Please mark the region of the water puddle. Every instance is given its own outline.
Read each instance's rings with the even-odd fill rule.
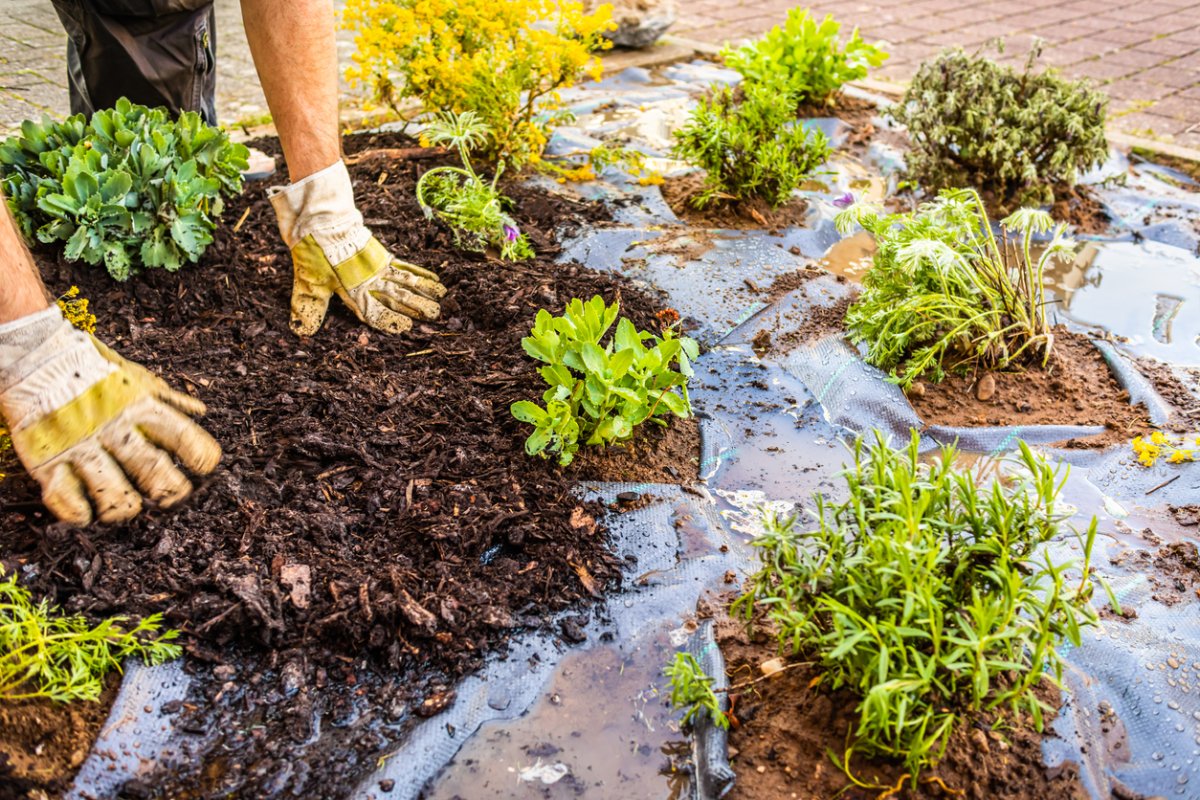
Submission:
[[[666,700],[670,691],[661,671],[681,641],[673,630],[661,629],[641,641],[601,646],[573,653],[563,661],[541,699],[518,721],[485,723],[423,796],[429,800],[485,800],[489,798],[557,798],[680,797],[681,784],[673,788],[668,773],[672,750],[684,739]]]
[[[1080,324],[1105,330],[1122,340],[1131,351],[1179,365],[1200,365],[1200,258],[1176,247],[1148,241],[1143,243],[1109,242],[1091,245],[1068,271],[1055,277],[1076,281],[1074,287],[1067,283],[1062,305],[1066,314]]]

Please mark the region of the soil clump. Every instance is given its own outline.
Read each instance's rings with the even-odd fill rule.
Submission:
[[[717,201],[701,209],[694,206],[694,200],[704,189],[704,172],[692,172],[681,176],[666,178],[660,188],[664,199],[676,215],[690,225],[702,228],[736,230],[755,229],[778,230],[790,227],[804,227],[809,203],[804,198],[796,196],[778,208],[772,208],[769,203],[759,198],[745,200]]]

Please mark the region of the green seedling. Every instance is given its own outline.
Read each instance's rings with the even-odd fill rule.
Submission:
[[[672,707],[684,709],[683,724],[691,723],[694,719],[707,715],[716,726],[723,729],[729,729],[729,720],[726,714],[721,710],[718,698],[712,688],[713,679],[705,673],[695,657],[688,653],[677,653],[672,664],[664,669],[664,674],[670,681],[671,691],[670,700]]]
[[[513,203],[498,191],[497,186],[504,169],[501,161],[490,183],[480,177],[471,163],[470,150],[484,146],[489,141],[490,131],[474,112],[467,111],[457,114],[448,112],[438,116],[422,133],[422,141],[456,150],[462,162],[462,167],[444,166],[431,169],[421,176],[416,188],[417,200],[428,217],[436,216],[450,227],[457,246],[468,251],[485,252],[489,246],[498,250],[502,259],[517,260],[530,258],[535,254],[527,239],[507,211]]]
[[[243,172],[247,167],[248,148],[231,142],[222,130],[204,124],[198,114],[187,111],[174,120],[165,108],[152,109],[121,99],[112,110],[97,111],[89,120],[78,114],[58,123],[46,117],[41,124],[26,120],[18,137],[10,137],[0,147],[0,177],[14,218],[25,237],[47,243],[63,242],[65,258],[103,266],[115,280],[123,281],[143,267],[177,270],[185,263],[196,263],[210,243],[225,198],[241,193]]]
[[[846,82],[865,78],[870,68],[879,67],[889,55],[878,47],[862,40],[856,27],[844,45],[839,38],[840,24],[827,14],[820,23],[807,10],[792,8],[783,26],[775,26],[759,40],[737,49],[727,48],[722,53],[727,66],[738,71],[749,82],[773,86],[786,93],[793,107],[798,104],[829,104]]]
[[[139,655],[149,664],[159,664],[180,657],[182,649],[171,641],[178,636],[178,631],[170,630],[160,633],[161,615],[150,615],[128,629],[123,617],[110,618],[93,627],[81,616],[68,616],[45,600],[36,604],[27,590],[18,584],[15,575],[4,578],[4,570],[0,567],[0,698],[7,701],[41,698],[62,702],[74,700],[98,700],[106,677],[112,670],[120,671],[123,658]]]
[[[706,170],[705,190],[692,200],[698,208],[718,202],[761,198],[774,207],[785,204],[796,189],[824,163],[830,152],[829,140],[821,131],[808,129],[796,123],[794,104],[775,86],[748,84],[741,89],[740,100],[732,89],[722,88],[699,102],[685,126],[675,132],[674,155]]]
[[[819,662],[826,687],[850,689],[860,697],[857,726],[841,762],[847,770],[854,753],[902,758],[913,778],[943,754],[949,735],[965,713],[1002,708],[1029,717],[1040,732],[1049,709],[1033,692],[1042,680],[1061,685],[1063,643],[1080,644],[1081,629],[1097,622],[1091,603],[1090,561],[1096,532],[1095,518],[1083,535],[1066,525],[1069,514],[1055,505],[1067,478],[1021,442],[1019,454],[1002,463],[999,477],[985,482],[976,472],[956,467],[957,451],[949,445],[931,462],[919,457],[919,435],[914,431],[907,447],[893,449],[878,431],[869,442],[859,438],[852,447],[853,463],[842,472],[850,498],[836,505],[817,495],[814,525],[802,527],[798,519],[769,518],[756,545],[761,566],[732,610],[750,620],[757,607],[771,623],[783,653],[802,653]],[[1081,561],[1054,561],[1046,545],[1070,535],[1079,538]]]
[[[845,315],[851,340],[867,345],[866,361],[892,373],[891,380],[906,388],[921,375],[940,381],[948,370],[972,368],[1003,369],[1029,362],[1047,363],[1055,340],[1046,315],[1044,271],[1053,259],[1068,261],[1074,257],[1075,243],[1064,235],[1065,225],[1055,225],[1047,212],[1022,208],[1002,221],[1000,235],[994,234],[981,198],[974,190],[945,191],[935,202],[922,204],[914,213],[886,215],[866,205],[854,205],[837,216],[838,229],[848,233],[857,223],[874,235],[877,247],[872,267],[863,278],[864,290]],[[1050,241],[1037,243],[1041,253],[1034,254],[1034,236],[1054,230]]]
[[[530,401],[518,401],[510,407],[514,417],[535,427],[525,443],[527,454],[545,457],[556,453],[562,466],[571,463],[581,444],[607,445],[630,440],[637,426],[648,421],[664,425],[667,414],[685,418],[692,413],[686,385],[693,372],[691,362],[699,356],[696,341],[677,335],[672,325],[664,326],[662,337],[637,329],[627,317],[618,320],[619,304],[607,305],[599,295],[586,302],[573,298],[560,317],[541,309],[529,336],[521,339],[525,353],[543,364],[539,371],[549,387],[543,395],[544,407]],[[615,322],[617,328],[606,344],[602,342]]]
[[[906,156],[908,172],[922,186],[932,190],[970,186],[994,192],[998,200],[1019,203],[1051,203],[1055,184],[1073,184],[1078,175],[1102,164],[1109,154],[1105,130],[1107,97],[1084,82],[1064,80],[1054,69],[1033,72],[1041,46],[1032,49],[1022,72],[998,64],[979,54],[969,55],[960,49],[950,50],[921,65],[901,101],[888,112],[908,129],[911,147]]]

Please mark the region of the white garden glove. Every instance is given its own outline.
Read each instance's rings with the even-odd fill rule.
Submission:
[[[355,208],[351,178],[342,161],[287,186],[272,187],[267,191],[277,216],[280,232],[292,255],[294,279],[291,306],[291,327],[298,335],[313,335],[320,327],[326,315],[331,295],[336,293],[361,320],[372,327],[388,333],[403,333],[411,328],[413,319],[435,320],[441,312],[436,301],[446,294],[435,273],[395,259],[364,225],[361,213]]]
[[[166,508],[189,495],[192,485],[174,464],[172,455],[194,473],[206,474],[214,470],[222,454],[218,443],[186,415],[202,415],[206,409],[200,401],[174,390],[139,365],[133,364],[67,322],[57,305],[0,326],[0,415],[9,429],[14,450],[32,477],[41,485],[45,506],[63,521],[84,526],[95,514],[103,523],[130,520],[142,509],[142,493]]]

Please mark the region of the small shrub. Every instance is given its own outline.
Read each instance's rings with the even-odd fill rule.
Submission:
[[[525,443],[527,453],[544,457],[557,452],[560,465],[570,464],[581,444],[604,445],[630,440],[636,427],[648,421],[666,425],[661,417],[671,414],[685,419],[692,413],[686,385],[692,374],[691,362],[699,355],[696,341],[678,336],[672,326],[665,325],[661,337],[637,329],[627,317],[618,320],[619,304],[608,305],[597,295],[586,303],[574,298],[559,317],[540,309],[530,336],[521,340],[527,354],[545,365],[539,371],[549,387],[543,395],[544,408],[531,401],[518,401],[511,406],[513,417],[536,427]],[[616,321],[615,331],[605,346],[600,343]]]
[[[960,49],[945,51],[935,59],[922,64],[901,101],[888,112],[907,127],[912,145],[907,155],[908,172],[918,183],[931,189],[974,187],[995,192],[999,199],[1020,202],[1051,202],[1055,183],[1073,184],[1078,175],[1103,163],[1108,154],[1105,126],[1107,97],[1081,81],[1064,80],[1052,69],[1034,73],[1037,48],[1033,49],[1022,72],[998,64],[981,55],[968,55]]]
[[[718,201],[760,198],[775,207],[785,204],[796,188],[822,164],[830,153],[829,141],[821,131],[806,129],[795,121],[794,107],[785,95],[771,87],[751,84],[744,87],[742,99],[738,100],[733,90],[722,88],[700,102],[684,127],[676,131],[675,156],[706,169],[705,190],[692,201],[700,208]]]
[[[827,14],[819,24],[807,9],[792,8],[782,26],[776,26],[758,40],[735,50],[727,48],[722,52],[726,65],[742,74],[747,81],[776,86],[787,93],[793,104],[828,104],[846,82],[865,78],[869,68],[880,66],[889,56],[877,46],[863,41],[856,27],[844,46],[839,37],[840,24]]]
[[[79,114],[59,123],[45,117],[41,124],[25,121],[20,137],[9,137],[0,148],[0,176],[17,224],[25,236],[46,243],[65,242],[64,257],[106,267],[112,278],[123,281],[143,266],[177,270],[186,262],[196,262],[212,240],[215,221],[223,206],[222,197],[240,194],[248,151],[243,145],[231,143],[224,131],[204,124],[198,114],[188,111],[173,120],[166,109],[150,109],[121,99],[114,109],[97,111],[89,121]]]
[[[1054,343],[1045,308],[1044,271],[1051,259],[1073,259],[1076,244],[1064,236],[1064,226],[1058,225],[1039,257],[1032,254],[1033,235],[1050,231],[1054,224],[1047,212],[1023,208],[1002,221],[999,237],[994,233],[979,195],[972,190],[945,191],[935,202],[922,204],[915,213],[886,215],[858,204],[838,214],[837,225],[844,233],[857,223],[874,235],[877,247],[872,267],[863,278],[863,291],[846,313],[847,328],[854,343],[866,343],[866,361],[892,373],[891,379],[906,388],[924,374],[939,382],[948,370],[972,367],[1000,369],[1040,360],[1045,365]],[[1019,234],[1019,242],[1008,239],[1008,232]]]
[[[612,46],[601,34],[613,28],[610,6],[602,6],[589,16],[576,0],[347,0],[343,22],[356,31],[354,65],[347,73],[352,83],[365,83],[374,102],[386,105],[403,118],[402,102],[414,97],[429,111],[474,112],[490,131],[489,154],[516,167],[539,160],[551,129],[561,121],[559,91],[575,84],[585,73],[598,80],[602,67],[592,52]]]
[[[756,604],[774,624],[781,650],[819,660],[827,686],[854,690],[861,698],[855,739],[844,756],[847,771],[852,753],[900,757],[913,775],[938,758],[962,713],[1006,706],[1015,714],[1028,713],[1040,732],[1047,708],[1033,691],[1044,678],[1059,686],[1064,662],[1057,648],[1065,642],[1080,645],[1080,629],[1097,621],[1090,603],[1093,586],[1088,575],[1096,527],[1095,518],[1081,539],[1082,563],[1054,563],[1043,545],[1071,530],[1064,524],[1070,513],[1055,506],[1065,478],[1022,443],[1006,474],[982,486],[974,473],[955,467],[956,449],[946,446],[936,461],[927,462],[918,454],[919,436],[915,431],[907,447],[893,450],[878,431],[869,444],[860,439],[853,446],[854,463],[843,471],[850,499],[836,505],[816,496],[815,526],[801,531],[796,519],[769,519],[766,532],[755,540],[762,565],[735,606],[749,618]],[[1082,577],[1068,579],[1070,569],[1078,569]]]
[[[119,672],[123,658],[138,654],[149,664],[159,664],[179,657],[182,649],[171,642],[179,633],[173,629],[160,634],[161,614],[147,617],[127,630],[122,617],[108,619],[93,627],[83,617],[63,615],[62,611],[45,601],[34,603],[28,590],[18,584],[14,575],[4,579],[4,570],[0,567],[0,699],[7,701],[42,697],[62,702],[74,700],[99,700],[105,676],[115,669]]]
[[[470,149],[483,145],[488,135],[487,127],[470,111],[459,114],[447,113],[435,120],[422,134],[422,140],[453,149],[461,157],[462,167],[439,166],[424,173],[416,185],[417,200],[428,217],[435,215],[450,227],[457,246],[469,251],[485,252],[488,246],[496,247],[503,259],[516,260],[529,258],[535,255],[532,248],[506,209],[511,207],[511,200],[499,193],[496,187],[504,169],[501,161],[491,182],[483,180],[476,172],[470,160]]]

